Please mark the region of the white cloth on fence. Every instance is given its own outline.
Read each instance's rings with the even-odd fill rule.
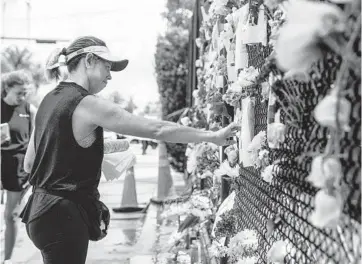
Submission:
[[[254,114],[255,100],[249,97],[243,99],[241,104],[242,106],[242,119],[241,124],[240,141],[239,154],[240,162],[242,162],[244,167],[253,166],[253,162],[250,157],[250,153],[248,151],[248,147],[252,140],[254,136],[254,132],[255,116]]]
[[[235,67],[236,75],[238,75],[238,70],[241,69],[248,67],[248,55],[247,51],[246,46],[243,39],[244,37],[244,33],[243,31],[247,22],[248,15],[249,11],[249,4],[246,4],[237,11],[235,13],[236,30],[235,43]]]
[[[235,69],[235,52],[234,48],[231,48],[227,53],[227,68],[228,82],[235,82],[237,79],[237,77]]]
[[[216,88],[223,88],[224,86],[224,76],[222,75],[217,75],[216,77],[215,84]]]
[[[258,21],[257,25],[250,25],[249,23],[250,13],[248,16],[246,24],[244,25],[244,29],[242,32],[242,39],[244,44],[248,44],[261,43],[265,46],[267,45],[267,19],[265,18],[264,5],[260,5],[259,10],[258,17]]]
[[[219,47],[218,49],[219,41],[219,32],[218,23],[214,23],[216,24],[213,26],[211,39],[212,43],[212,47],[215,51],[219,52]]]

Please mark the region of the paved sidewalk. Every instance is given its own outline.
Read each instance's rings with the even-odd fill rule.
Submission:
[[[178,228],[178,224],[177,220],[171,220],[161,219],[161,215],[163,210],[162,206],[152,203],[147,212],[147,216],[144,223],[141,234],[136,244],[133,249],[133,254],[130,260],[130,264],[146,264],[167,263],[165,257],[169,257],[169,246],[168,241],[172,233],[174,233]],[[185,183],[182,174],[172,172],[173,181],[176,192],[179,194],[185,189]]]

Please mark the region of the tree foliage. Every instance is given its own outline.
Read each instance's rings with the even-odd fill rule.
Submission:
[[[167,10],[163,15],[167,22],[167,29],[164,35],[159,35],[156,47],[155,62],[155,68],[162,109],[162,116],[164,120],[168,114],[186,107],[186,95],[188,51],[189,28],[192,14],[193,0],[168,0],[166,4]],[[171,165],[178,171],[182,172],[185,167],[186,158],[185,155],[186,145],[182,144],[172,144],[166,143],[167,148]],[[177,122],[176,117],[170,120]]]
[[[15,45],[11,45],[2,50],[0,54],[1,58],[1,73],[4,73],[21,69],[28,70],[32,75],[34,83],[36,89],[42,84],[46,82],[44,76],[44,72],[43,68],[40,64],[36,63],[32,60],[33,53],[29,49],[25,48],[20,48]]]

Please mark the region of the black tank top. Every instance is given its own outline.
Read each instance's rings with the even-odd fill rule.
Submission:
[[[24,159],[30,136],[31,130],[31,124],[30,105],[25,102],[16,106],[9,105],[1,98],[1,123],[8,123],[10,134],[10,141],[6,142],[1,145],[1,182],[4,189],[11,191],[22,191],[22,186],[28,180],[29,174],[24,171]]]
[[[37,112],[35,126],[34,144],[36,153],[29,181],[36,188],[42,188],[51,191],[64,191],[84,193],[88,194],[98,199],[99,195],[97,188],[101,177],[101,166],[103,158],[103,130],[100,126],[96,130],[96,140],[90,147],[86,148],[81,147],[76,141],[73,134],[72,123],[72,118],[74,110],[82,99],[87,96],[93,96],[86,90],[75,83],[61,82],[54,90],[47,94],[41,103]],[[30,198],[21,215],[26,223],[38,217],[63,198],[51,194],[33,193]]]
[[[1,98],[1,123],[9,123],[10,134],[11,140],[1,146],[1,151],[14,154],[19,153],[25,154],[28,144],[30,136],[31,130],[31,126],[30,107],[28,103],[24,102],[22,104],[15,106],[9,105]]]

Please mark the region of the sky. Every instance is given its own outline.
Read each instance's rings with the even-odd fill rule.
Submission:
[[[157,101],[159,97],[154,68],[154,59],[155,47],[158,35],[163,33],[165,29],[165,23],[160,14],[165,10],[166,0],[1,0],[1,26],[2,36],[46,38],[53,38],[70,40],[83,35],[92,35],[104,40],[112,52],[129,60],[129,64],[125,71],[112,73],[112,79],[107,86],[106,90],[118,89],[124,98],[132,96],[137,106],[141,107],[150,101]],[[55,44],[37,44],[33,42],[5,40],[1,42],[3,47],[11,43],[15,43],[21,46],[28,46],[34,53],[34,60],[44,63],[48,55],[54,48],[67,46],[67,41]],[[25,2],[30,2],[30,7]]]

